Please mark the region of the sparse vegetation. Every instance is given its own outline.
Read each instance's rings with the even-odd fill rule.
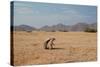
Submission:
[[[97,32],[97,30],[95,29],[89,28],[87,28],[83,31],[88,32]]]
[[[57,32],[55,30],[51,30],[51,32]],[[50,31],[49,30],[49,32],[50,32]]]
[[[27,32],[31,33],[32,31],[33,30],[28,30],[25,32]]]
[[[68,32],[68,30],[62,30],[64,31],[60,31],[63,32]]]
[[[58,30],[61,32],[68,32],[68,30]]]

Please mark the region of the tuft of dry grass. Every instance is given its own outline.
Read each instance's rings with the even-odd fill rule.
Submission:
[[[37,64],[47,64],[58,63],[75,62],[92,61],[96,61],[97,57],[97,35],[96,33],[92,33],[78,32],[40,32],[42,31],[38,32],[32,32],[30,33],[22,31],[18,31],[14,32],[14,44],[13,42],[14,48],[14,65],[20,65]],[[54,49],[50,50],[45,50],[43,47],[44,40],[48,38],[49,37],[52,36],[56,38]]]

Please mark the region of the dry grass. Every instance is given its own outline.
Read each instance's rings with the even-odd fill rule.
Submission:
[[[27,32],[25,32],[19,31],[21,32],[16,31],[18,32],[14,32],[14,65],[19,65],[36,64],[47,64],[58,63],[75,62],[92,61],[96,61],[97,57],[97,50],[96,52],[97,46],[97,35],[96,33],[92,33],[78,32],[29,32],[31,33]],[[46,39],[51,36],[54,36],[56,38],[55,45],[55,49],[51,50],[47,50],[43,49],[43,44],[45,39]]]

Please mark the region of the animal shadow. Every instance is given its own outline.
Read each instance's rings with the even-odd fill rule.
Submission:
[[[50,50],[63,50],[65,48],[53,48]]]

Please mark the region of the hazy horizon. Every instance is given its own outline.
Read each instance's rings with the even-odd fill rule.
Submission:
[[[33,26],[38,28],[46,25],[50,26],[55,25],[61,23],[67,25],[72,25],[78,23],[89,23],[87,24],[93,23],[97,23],[97,7],[95,6],[78,5],[60,4],[44,3],[32,2],[26,2],[14,1],[14,23],[15,27],[17,25],[21,25],[23,24]]]

